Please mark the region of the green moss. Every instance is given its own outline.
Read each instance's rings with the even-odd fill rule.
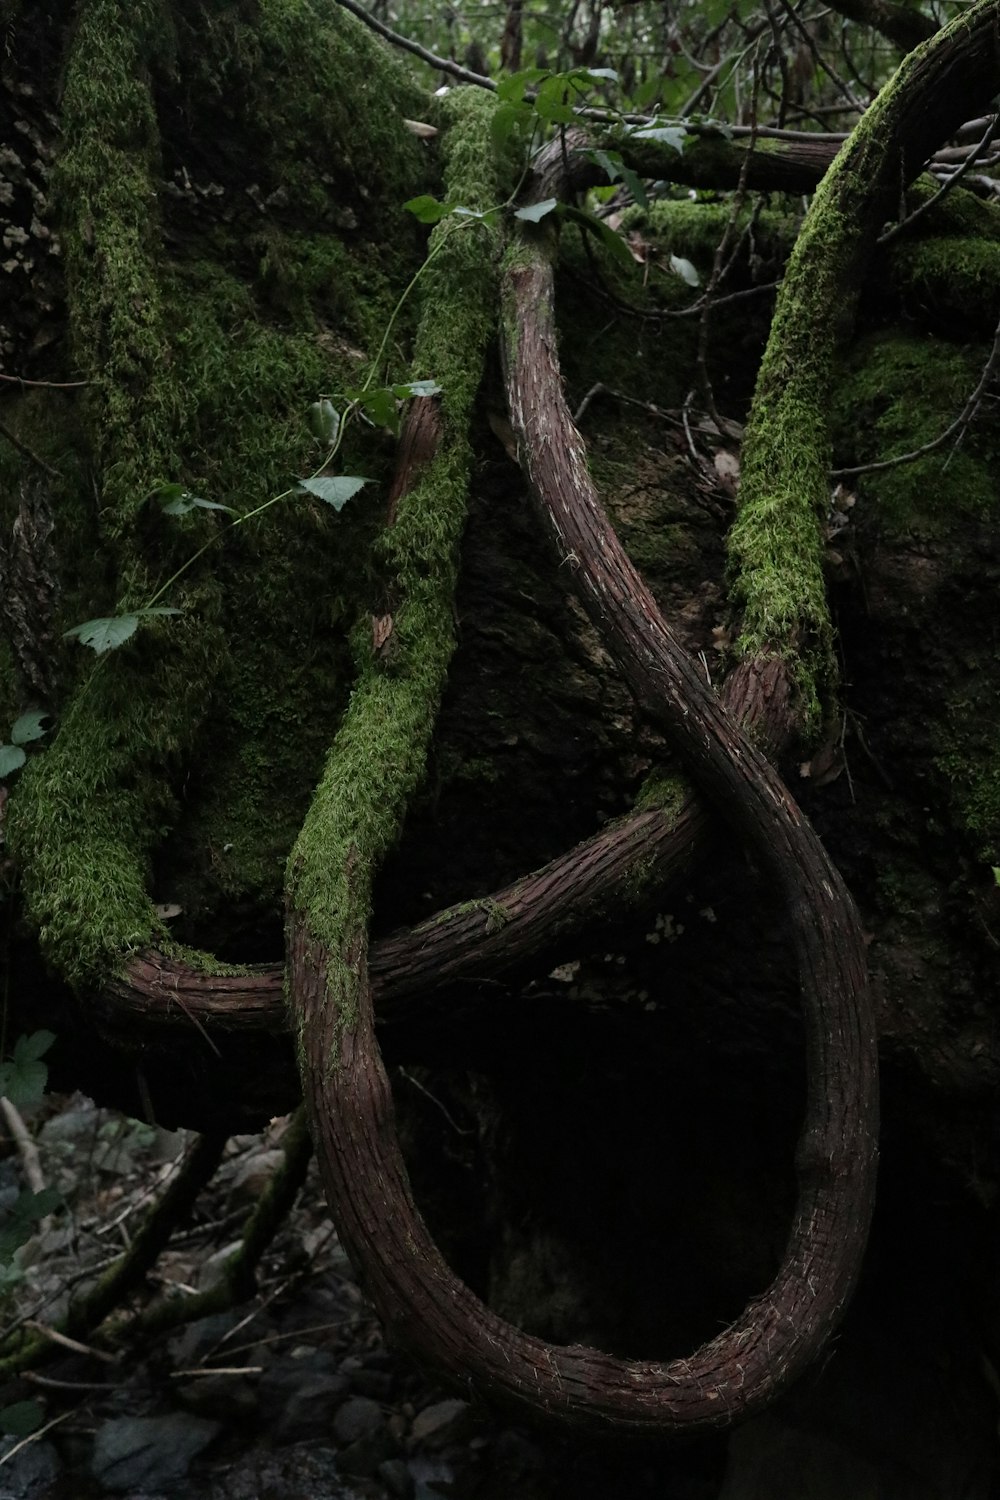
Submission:
[[[936,767],[946,777],[949,801],[957,821],[971,836],[977,858],[991,865],[1000,865],[1000,690],[995,685],[985,690],[983,684],[995,678],[995,653],[986,650],[965,682],[951,693],[941,715],[936,735],[939,752],[935,758]]]
[[[73,407],[81,422],[52,421],[62,399],[48,392],[43,415],[23,407],[25,431],[38,429],[66,478],[58,498],[59,552],[82,559],[78,574],[67,581],[63,625],[149,599],[160,583],[226,523],[200,513],[168,522],[145,498],[165,478],[246,512],[316,461],[302,417],[316,395],[359,383],[367,351],[409,275],[419,232],[398,207],[434,168],[385,99],[403,100],[391,57],[339,10],[325,23],[296,0],[250,7],[175,6],[176,40],[155,5],[86,0],[70,39],[65,98],[66,145],[53,180],[67,252],[68,295],[75,367],[93,383]],[[164,601],[184,608],[183,619],[144,628],[131,644],[100,663],[77,647],[68,660],[84,685],[64,713],[58,740],[23,773],[8,812],[9,844],[20,865],[28,908],[50,960],[78,986],[94,985],[139,945],[165,938],[148,894],[153,881],[196,918],[226,898],[278,906],[282,865],[346,696],[346,626],[367,590],[371,508],[360,502],[342,517],[309,500],[281,504],[211,549]],[[231,114],[240,121],[233,152],[248,137],[265,187],[268,173],[286,188],[289,229],[240,194],[220,223],[191,224],[166,196],[163,212],[182,216],[167,253],[154,193],[162,171],[155,91],[163,77],[192,116],[232,134]],[[367,151],[360,125],[373,130],[355,213],[345,209],[341,180],[317,165],[320,157],[341,172],[350,152]],[[363,218],[366,181],[390,207],[371,210],[364,227],[393,248],[376,270],[361,233],[335,226]],[[379,479],[387,458],[359,447],[360,428],[342,454],[347,469]],[[93,535],[96,479],[103,549]],[[204,873],[182,881],[181,860]],[[299,170],[281,182],[294,151]]]
[[[836,437],[838,462],[850,465],[881,461],[913,451],[940,436],[962,410],[981,373],[987,354],[986,348],[961,348],[942,340],[885,332],[860,341],[843,365],[832,395],[831,424]],[[865,510],[888,533],[943,535],[958,515],[985,517],[997,505],[996,465],[999,454],[988,424],[977,421],[956,450],[952,442],[923,457],[889,469],[863,474],[853,481],[862,493]]]
[[[373,652],[370,629],[357,632],[358,677],[324,773],[288,864],[288,906],[304,915],[309,936],[329,958],[328,982],[341,1027],[351,1027],[356,1015],[358,975],[347,963],[348,950],[368,926],[374,873],[396,839],[408,800],[424,775],[427,752],[454,642],[453,598],[471,462],[469,423],[495,321],[496,281],[494,234],[482,225],[445,221],[432,235],[433,262],[419,282],[421,316],[413,358],[413,375],[440,381],[442,432],[436,453],[399,504],[394,522],[383,534],[375,551],[387,598],[393,599],[393,650],[384,659]],[[494,102],[490,97],[463,89],[448,98],[451,123],[444,144],[448,192],[471,207],[486,208],[500,199],[489,128]]]
[[[690,794],[689,784],[676,774],[653,770],[644,780],[635,798],[634,805],[635,811],[659,810],[670,816],[676,815]]]

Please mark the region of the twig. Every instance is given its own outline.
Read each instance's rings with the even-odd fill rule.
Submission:
[[[0,381],[14,383],[23,386],[56,389],[70,389],[88,386],[93,382],[86,380],[63,382],[33,380],[22,376],[3,373],[0,373]]]
[[[433,53],[419,44],[395,31],[379,20],[355,0],[337,0],[340,4],[372,30],[396,46],[411,53],[435,69],[450,74],[463,82],[496,91],[497,85],[492,79],[464,68],[456,62]]]
[[[38,1441],[53,1428],[73,1415],[73,1411],[67,1411],[59,1414],[36,1431],[23,1438],[0,1457],[0,1466],[9,1463],[19,1451],[34,1442]]]
[[[3,1095],[0,1099],[0,1112],[17,1148],[26,1180],[31,1191],[36,1194],[44,1191],[46,1184],[37,1147],[16,1107],[10,1099]]]
[[[60,472],[51,466],[32,449],[12,432],[10,428],[4,423],[0,421],[0,432],[15,448],[36,465],[51,478],[59,479],[63,477]]]
[[[25,1320],[24,1326],[40,1334],[51,1342],[74,1352],[111,1364],[117,1363],[117,1356],[107,1351],[101,1350],[72,1338],[52,1327],[32,1318]]]

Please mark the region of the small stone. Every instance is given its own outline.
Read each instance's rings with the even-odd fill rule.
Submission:
[[[377,1473],[389,1492],[400,1500],[410,1500],[415,1488],[413,1478],[405,1462],[399,1459],[388,1459],[378,1465]]]
[[[365,1397],[354,1397],[342,1405],[336,1414],[333,1424],[333,1430],[336,1441],[341,1445],[346,1446],[371,1435],[383,1427],[385,1422],[382,1410],[377,1402]]]
[[[348,1384],[346,1378],[338,1374],[317,1374],[302,1381],[291,1393],[275,1425],[274,1436],[276,1442],[289,1443],[327,1436],[332,1422],[336,1433],[336,1414],[347,1392]]]
[[[192,1461],[208,1446],[222,1428],[219,1423],[183,1413],[175,1413],[163,1416],[146,1418],[124,1417],[110,1420],[97,1430],[91,1463],[92,1476],[108,1490],[124,1492],[135,1489],[150,1491],[168,1487],[184,1478]]]
[[[424,1443],[432,1447],[440,1447],[455,1439],[455,1432],[461,1419],[469,1409],[469,1403],[454,1397],[425,1408],[414,1418],[411,1429],[411,1437],[414,1443]]]

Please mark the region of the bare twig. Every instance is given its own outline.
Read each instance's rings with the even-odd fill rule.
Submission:
[[[890,243],[942,200],[959,182],[988,149],[1000,127],[1000,114],[989,120],[985,131],[979,142],[966,155],[962,162],[936,193],[917,207],[911,214],[883,232],[878,241],[881,246]]]
[[[37,1147],[28,1130],[21,1115],[11,1100],[5,1096],[0,1098],[0,1112],[17,1148],[26,1180],[31,1191],[36,1194],[44,1191],[46,1185]]]
[[[50,465],[22,440],[4,423],[0,421],[0,433],[20,452],[50,477],[56,479],[62,479],[60,472]]]

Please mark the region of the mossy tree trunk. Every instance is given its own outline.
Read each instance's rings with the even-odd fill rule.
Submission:
[[[740,506],[689,465],[661,414],[679,407],[695,341],[662,315],[676,310],[680,284],[653,283],[634,323],[614,310],[644,294],[612,267],[509,221],[446,220],[426,244],[404,201],[429,189],[480,213],[503,201],[516,181],[495,155],[488,94],[461,92],[434,102],[356,22],[293,0],[200,6],[84,0],[49,9],[43,25],[6,17],[7,210],[29,227],[3,269],[11,310],[5,324],[3,706],[9,720],[37,706],[54,726],[3,800],[14,996],[63,1035],[65,1076],[133,1109],[210,1130],[239,1129],[293,1104],[302,1078],[330,1200],[346,1241],[388,1322],[444,1368],[487,1393],[570,1422],[665,1433],[727,1425],[779,1392],[818,1353],[856,1280],[871,1210],[876,1109],[866,948],[893,1088],[918,1113],[921,1143],[958,1183],[988,1200],[994,1156],[984,1155],[971,1106],[997,1078],[1000,1051],[979,998],[999,946],[994,689],[974,686],[993,647],[974,601],[996,576],[989,439],[972,428],[949,476],[933,481],[948,516],[930,510],[925,481],[874,480],[831,545],[831,445],[850,462],[920,446],[915,417],[944,425],[977,359],[947,338],[929,350],[886,312],[950,318],[952,301],[974,322],[1000,267],[997,214],[959,195],[923,223],[923,238],[874,247],[902,180],[996,91],[995,6],[979,6],[912,56],[827,175],[795,244],[748,421]],[[688,1196],[689,1308],[649,1314],[608,1293],[609,1253],[581,1228],[580,1197],[545,1184],[573,1180],[580,1142],[646,1206],[677,1120],[658,1098],[666,1077],[679,1107],[703,1111],[717,1065],[732,1093],[710,1135],[727,1160],[666,1170],[673,1191]],[[343,408],[345,391],[431,378],[441,395],[417,398],[398,440],[354,421],[337,456],[370,482],[341,514],[288,477],[318,469],[304,410],[321,395]],[[753,299],[716,314],[715,380],[742,416],[767,322]],[[409,1080],[455,1125],[441,1181],[482,1176],[473,1229],[447,1228]],[[588,1130],[559,1079],[542,1080],[567,1054],[603,1099],[635,1102],[645,1136]],[[703,254],[713,206],[665,202],[638,229]],[[141,623],[121,649],[97,659],[62,634],[87,618],[129,617]],[[578,399],[601,382],[585,423],[589,455],[561,397],[550,304],[555,264],[564,375]],[[526,1172],[505,1133],[529,1127],[534,1094],[554,1142]],[[562,195],[576,167],[562,148],[539,165],[532,196]],[[217,508],[165,514],[153,495],[166,481]],[[782,758],[833,858],[754,744]],[[756,1185],[760,1222],[735,1231],[740,1170]],[[777,214],[757,230],[779,261],[799,226]],[[727,1045],[697,1068],[679,1065],[721,1018]],[[376,1038],[399,1064],[404,1151]],[[718,142],[681,168],[732,182]],[[700,1211],[697,1183],[711,1179],[725,1204],[718,1222]],[[798,961],[808,1003],[803,1034],[789,1008]],[[927,411],[902,411],[916,369]],[[474,1290],[445,1265],[415,1203]],[[613,1082],[623,1058],[650,1086]],[[555,556],[525,496],[550,516]],[[720,647],[729,672],[718,695],[710,685]],[[848,349],[859,298],[869,332]],[[595,334],[593,298],[606,298],[608,326]],[[806,1125],[790,1160],[806,1073]],[[776,183],[817,163],[784,160]]]

